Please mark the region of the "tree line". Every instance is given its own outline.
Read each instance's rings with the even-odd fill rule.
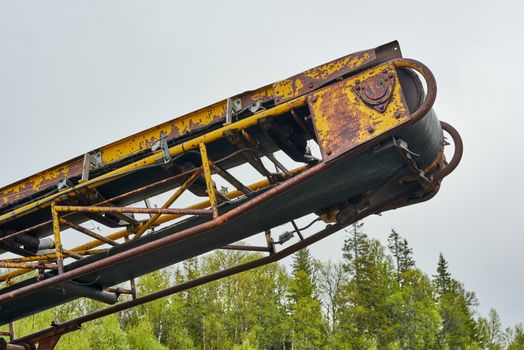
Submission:
[[[56,349],[159,349],[207,350],[302,349],[472,349],[509,350],[524,349],[524,330],[522,325],[503,329],[498,313],[493,308],[485,318],[477,313],[478,300],[473,292],[467,291],[461,283],[450,274],[447,261],[441,253],[438,259],[435,274],[430,276],[417,268],[409,243],[393,229],[385,246],[365,234],[361,223],[356,223],[346,230],[347,235],[342,249],[343,257],[341,261],[320,261],[312,257],[307,248],[295,253],[289,272],[282,264],[274,263],[173,295],[157,301],[85,324],[82,330],[64,336]],[[221,250],[144,276],[137,283],[138,294],[142,295],[258,258],[259,254],[236,251]],[[98,303],[83,299],[15,322],[17,335],[27,334],[46,327],[53,321],[60,322],[103,307]]]

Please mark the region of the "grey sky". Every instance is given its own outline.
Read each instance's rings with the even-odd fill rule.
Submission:
[[[523,162],[522,145],[524,118],[521,106],[524,76],[522,65],[524,28],[521,2],[435,1],[430,4],[419,1],[406,2],[294,1],[199,1],[179,3],[172,1],[6,1],[0,0],[0,106],[1,186],[133,133],[235,94],[273,82],[354,51],[374,47],[395,39],[399,40],[404,56],[420,60],[430,67],[436,76],[439,90],[435,107],[440,118],[453,124],[463,135],[465,152],[461,166],[445,180],[438,196],[429,202],[364,220],[366,232],[383,241],[392,227],[406,237],[414,249],[419,267],[433,274],[439,252],[444,252],[454,276],[465,283],[466,288],[477,292],[483,315],[491,306],[500,311],[504,325],[524,321],[524,289],[522,253],[524,242],[520,220],[524,210],[522,182]],[[313,246],[312,253],[321,258],[339,258],[344,234],[340,233]]]

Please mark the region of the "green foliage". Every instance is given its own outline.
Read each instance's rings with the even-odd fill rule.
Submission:
[[[167,350],[168,348],[160,343],[156,337],[152,324],[149,320],[144,320],[126,330],[128,340],[131,349],[140,350]]]
[[[524,329],[521,323],[515,327],[514,332],[513,339],[508,346],[507,350],[519,350],[524,349]]]
[[[315,287],[314,281],[315,279],[314,262],[308,249],[302,249],[294,255],[292,266],[292,277],[290,283],[290,291],[289,295],[290,303],[290,310],[292,326],[292,341],[297,349],[318,349],[322,347],[325,342],[326,334],[326,327],[322,313],[321,304],[317,296],[318,293]]]
[[[121,327],[117,315],[111,315],[95,321],[86,330],[86,331],[89,342],[92,349],[107,350],[128,350],[132,349],[127,339],[127,335]]]
[[[451,276],[446,259],[440,254],[435,275],[431,279],[416,267],[412,250],[405,238],[393,229],[388,239],[387,248],[364,233],[362,224],[356,223],[348,230],[340,262],[321,262],[314,259],[307,248],[294,254],[289,274],[281,264],[271,264],[181,292],[145,305],[83,325],[81,331],[64,335],[56,349],[105,349],[256,350],[319,349],[352,350],[368,349],[407,350],[430,349],[509,350],[524,349],[524,332],[522,325],[502,331],[500,317],[493,308],[487,316],[474,318],[477,301],[474,293],[465,290],[464,286]],[[174,268],[169,268],[146,275],[137,281],[138,294],[143,295],[259,258],[259,254],[223,250],[198,258],[190,259]],[[16,334],[20,336],[48,327],[52,321],[61,322],[104,307],[101,303],[81,299],[68,304],[15,322]]]

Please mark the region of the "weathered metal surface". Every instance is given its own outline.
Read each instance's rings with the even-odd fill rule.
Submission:
[[[82,324],[105,316],[131,308],[201,285],[213,281],[277,261],[338,231],[350,222],[353,222],[363,218],[370,214],[380,211],[393,203],[397,203],[401,200],[407,203],[410,199],[393,197],[383,197],[383,200],[361,211],[348,211],[348,216],[344,222],[340,221],[333,225],[328,225],[322,230],[280,251],[274,252],[267,256],[211,274],[194,279],[139,298],[110,307],[60,324],[56,324],[52,327],[24,337],[17,339],[16,344],[29,343],[44,342],[50,339],[57,339],[62,335],[71,332],[80,328]],[[267,251],[265,247],[257,247],[261,251],[265,250]],[[240,247],[235,246],[230,248],[237,249]],[[389,183],[382,186],[387,187]],[[425,200],[431,198],[429,195]]]
[[[214,183],[211,176],[211,172],[210,163],[208,157],[206,146],[203,142],[199,146],[201,155],[203,172],[204,172],[208,197],[212,208],[214,218],[218,217],[217,200],[217,195]]]
[[[194,215],[208,215],[212,214],[211,210],[201,209],[182,209],[160,208],[146,208],[124,207],[109,207],[87,206],[59,206],[57,205],[54,207],[57,212],[82,212],[89,213],[87,212],[109,213],[113,212],[120,213],[152,214],[171,214]]]
[[[212,232],[225,223],[242,225],[247,230],[258,230],[259,226],[270,223],[265,220],[259,220],[256,225],[254,221],[249,229],[244,221],[254,219],[243,215],[249,212],[260,218],[263,212],[264,216],[274,215],[280,220],[288,221],[298,213],[303,214],[326,206],[326,203],[338,202],[343,198],[351,197],[351,191],[361,191],[365,189],[360,183],[348,182],[347,178],[356,180],[355,174],[359,174],[358,179],[372,188],[371,180],[378,183],[384,182],[384,178],[379,169],[364,169],[344,161],[328,163],[322,162],[305,170],[301,173],[228,211],[218,218],[181,230],[176,230],[174,234],[156,238],[137,246],[123,250],[112,255],[46,279],[34,285],[21,287],[16,290],[0,295],[0,303],[62,282],[71,279],[108,267],[139,256],[145,253],[167,248],[176,242],[180,242],[193,237],[197,237],[205,232],[212,237],[222,237]],[[378,153],[368,153],[368,157],[384,157],[389,154],[388,158],[381,158],[380,162],[374,164],[395,173],[395,166],[401,166],[397,151],[393,149],[382,155]],[[431,142],[440,144],[442,136],[437,134]],[[235,229],[228,229],[231,235],[242,234]],[[348,178],[334,175],[349,171]],[[280,196],[284,196],[279,202],[279,207],[275,202]],[[206,249],[207,245],[201,245],[201,249]],[[424,156],[434,158],[430,153]],[[323,183],[323,187],[318,186],[319,181]],[[422,125],[420,130],[426,130]],[[365,164],[370,163],[362,159]],[[172,253],[168,256],[173,259]],[[232,241],[240,239],[236,237]],[[314,183],[308,184],[309,180]],[[257,207],[257,211],[252,210]]]
[[[36,209],[50,205],[51,201],[55,200],[59,198],[63,200],[71,197],[75,197],[79,190],[87,188],[93,188],[109,182],[118,177],[145,167],[157,164],[163,157],[161,151],[153,154],[132,163],[111,171],[105,174],[72,187],[68,187],[60,192],[39,200],[36,200],[19,208],[14,209],[0,216],[0,225],[22,215],[24,215]],[[291,110],[302,106],[305,102],[305,98],[298,98],[283,104],[260,112],[255,115],[248,117],[237,122],[207,133],[189,140],[183,143],[175,145],[169,149],[169,154],[173,158],[187,151],[198,148],[200,143],[209,143],[223,137],[225,131],[236,129],[244,129],[255,125],[260,118],[267,117],[278,117]]]
[[[189,179],[186,180],[175,192],[161,207],[165,209],[170,207],[185,191],[202,173],[202,168],[197,168],[194,172]],[[157,221],[162,214],[155,214],[151,215],[150,219],[146,222],[142,224],[137,228],[135,232],[134,239],[137,239]]]
[[[462,145],[455,140],[454,129],[450,131],[457,146],[451,163],[447,167],[444,159],[442,130],[431,108],[435,98],[436,86],[430,71],[416,61],[396,60],[379,65],[382,61],[401,56],[397,44],[393,43],[384,47],[357,53],[310,70],[285,81],[227,99],[225,108],[218,117],[196,112],[170,122],[180,121],[179,126],[190,125],[180,134],[168,134],[174,130],[153,128],[110,145],[105,154],[107,162],[114,162],[150,148],[157,134],[165,140],[179,137],[193,131],[200,131],[171,146],[165,145],[163,152],[141,154],[130,164],[121,164],[119,169],[64,187],[61,192],[0,216],[0,225],[35,209],[39,215],[51,202],[57,251],[33,263],[30,257],[15,261],[0,261],[3,266],[24,267],[14,273],[38,267],[39,276],[3,289],[0,295],[1,314],[0,322],[6,322],[78,298],[76,293],[55,295],[53,289],[73,279],[79,283],[90,283],[94,291],[117,285],[151,271],[215,249],[253,250],[271,253],[269,259],[260,259],[265,263],[308,245],[363,216],[429,199],[438,191],[441,179],[454,169],[460,160]],[[159,177],[142,177],[149,181],[135,182],[124,191],[104,191],[103,184],[110,188],[133,177],[135,169],[157,169],[162,159],[185,159],[193,153],[200,157],[201,163],[191,165],[193,173],[161,208],[130,208],[111,201],[175,179],[169,171]],[[255,156],[276,151],[265,152],[263,148],[274,145],[310,165],[290,173],[275,160],[270,158],[285,173],[273,174],[258,184],[245,186],[225,170],[242,162],[240,155],[249,150]],[[38,338],[51,349],[62,334],[78,328],[82,322],[146,302],[162,296],[256,266],[259,260],[196,281],[80,318],[24,340],[33,342]],[[72,216],[73,223],[63,220],[71,211],[81,213],[147,213],[152,217],[146,222],[130,222],[128,229],[102,236],[80,227]],[[381,141],[406,139],[414,153],[420,153],[420,167],[427,176],[425,186],[416,187],[417,183],[401,184],[413,169],[403,161],[396,149]],[[313,238],[303,236],[293,220],[304,215],[331,209],[337,223]],[[209,200],[183,209],[168,208],[200,173],[204,172]],[[409,95],[406,102],[403,89],[407,91],[404,76],[396,70],[403,67],[415,69],[425,77],[428,89],[426,98],[414,107]],[[282,251],[277,251],[271,236],[270,229],[291,221],[301,241]],[[61,248],[60,223],[79,230],[96,240],[69,250]],[[308,134],[315,132],[324,158],[310,161],[302,147]],[[240,190],[225,195],[216,191],[211,175],[213,170]],[[240,246],[233,243],[260,232],[265,232],[268,247]],[[188,219],[172,223],[136,240],[128,238],[135,233],[142,233],[153,224],[165,223],[184,215],[194,215]],[[237,134],[255,147],[236,150],[225,140],[228,135]],[[278,138],[265,136],[261,119],[266,118],[272,129],[285,131]],[[84,258],[95,251],[85,251],[105,243],[115,245],[107,253]],[[24,232],[25,226],[17,226],[24,217],[10,223],[8,237],[15,229]],[[93,200],[81,201],[94,188],[101,193]],[[225,159],[233,159],[233,154],[240,156],[223,168],[216,165]],[[69,256],[80,260],[62,267],[62,259]],[[281,142],[293,142],[294,152],[282,146]],[[60,271],[44,273],[43,268],[56,268]],[[40,226],[47,216],[31,224]],[[125,242],[121,244],[113,241],[123,237]],[[224,124],[224,114],[228,115],[228,123]],[[211,129],[201,130],[219,122]],[[60,205],[54,203],[68,199]],[[212,214],[213,218],[200,216]]]
[[[0,189],[0,208],[9,204],[14,203],[24,198],[31,196],[45,189],[56,185],[60,180],[80,175],[83,167],[83,158],[78,157],[69,162],[47,170]]]
[[[387,70],[383,70],[380,74],[373,75],[362,82],[358,81],[355,83],[357,84],[352,90],[369,106],[380,112],[384,112],[391,97],[395,83],[395,74]]]
[[[159,125],[105,146],[97,150],[101,155],[102,163],[107,164],[119,161],[139,152],[149,150],[162,136],[169,140],[182,136],[193,131],[198,130],[220,121],[225,117],[226,100],[220,102]],[[81,175],[83,168],[83,157],[78,157],[61,165],[44,171],[13,184],[0,189],[0,208],[37,193],[47,188],[56,186],[60,180]],[[266,101],[272,98],[272,92],[270,86],[237,96],[247,105],[257,101]]]
[[[370,69],[364,72],[311,94],[308,100],[318,140],[324,159],[333,158],[404,123],[410,119],[410,115],[402,94],[400,83],[391,84],[390,101],[382,112],[368,105],[356,92],[362,81],[373,79],[378,75],[383,75],[382,71],[386,70],[393,80],[397,80],[394,64],[388,63]]]
[[[278,82],[273,85],[275,103],[282,103],[315,90],[328,82],[350,73],[371,62],[375,59],[375,54],[374,50],[367,50],[351,54],[335,60],[323,65],[313,68],[290,78]]]
[[[400,50],[396,41],[374,49],[359,52],[341,58],[309,70],[285,80],[234,96],[229,100],[239,100],[242,109],[246,109],[256,103],[265,103],[273,101],[277,104],[281,104],[289,100],[303,95],[316,89],[329,82],[369,65],[400,57]],[[192,132],[204,129],[216,123],[223,123],[227,113],[227,99],[174,119],[94,150],[88,153],[99,153],[102,167],[108,164],[118,162],[150,149],[155,143],[162,139],[173,140]],[[23,199],[34,195],[46,189],[53,188],[62,180],[81,176],[83,168],[84,156],[80,156],[71,160],[41,172],[10,185],[0,188],[0,208],[16,203]]]

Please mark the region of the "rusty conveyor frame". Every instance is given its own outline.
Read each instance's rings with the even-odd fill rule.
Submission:
[[[242,153],[259,159],[265,153],[259,148],[242,148],[220,160],[209,161],[206,145],[218,139],[226,137],[228,131],[241,131],[247,141],[256,142],[245,130],[267,118],[277,118],[287,112],[297,119],[295,110],[306,104],[313,105],[317,100],[317,95],[312,94],[319,85],[310,83],[304,91],[292,84],[296,77],[286,80],[284,84],[275,85],[272,92],[276,105],[246,118],[226,124],[219,128],[168,148],[166,153],[158,152],[93,179],[89,179],[62,191],[31,203],[0,216],[0,223],[6,222],[39,208],[50,204],[52,220],[0,237],[1,242],[32,231],[46,225],[52,224],[56,253],[0,260],[0,267],[19,269],[0,276],[0,280],[9,283],[15,278],[36,269],[42,278],[34,284],[23,287],[9,293],[0,295],[0,303],[51,286],[66,282],[82,275],[137,256],[143,253],[219,226],[238,215],[307,179],[328,169],[343,157],[348,157],[370,148],[369,140],[379,142],[393,135],[400,126],[405,127],[419,120],[430,110],[436,95],[436,85],[430,70],[418,62],[406,59],[397,59],[388,64],[396,68],[402,67],[417,70],[427,81],[427,95],[421,106],[410,118],[398,123],[397,127],[386,127],[382,130],[368,129],[368,137],[362,140],[362,145],[344,154],[328,151],[323,154],[323,160],[289,171],[273,159],[280,173],[262,173],[268,178],[249,186],[244,185],[226,170],[220,167],[220,161]],[[305,238],[293,221],[293,226],[300,238],[299,242],[277,252],[268,232],[266,231],[267,247],[232,245],[222,247],[222,249],[249,250],[269,253],[269,256],[137,299],[132,279],[130,289],[105,289],[107,293],[132,295],[133,300],[115,305],[104,310],[72,320],[35,334],[14,340],[12,328],[9,334],[12,342],[6,348],[15,349],[19,346],[30,347],[39,342],[39,349],[53,349],[61,335],[79,328],[82,323],[187,289],[204,283],[278,260],[322,238],[359,219],[374,213],[395,208],[431,198],[438,190],[441,180],[457,166],[462,154],[462,145],[459,134],[447,123],[442,123],[443,128],[452,136],[455,144],[455,155],[446,167],[443,158],[424,171],[431,175],[431,182],[425,189],[425,194],[418,199],[384,197],[378,188],[373,204],[364,208],[358,208],[350,204],[336,210],[337,223],[326,228],[315,235]],[[194,169],[90,205],[68,205],[67,200],[72,196],[86,189],[93,189],[102,184],[141,168],[151,166],[166,156],[173,157],[192,149],[199,149],[202,165]],[[103,253],[104,249],[94,249],[104,244],[117,245],[119,239],[130,240],[138,238],[152,227],[186,216],[211,216],[209,221],[137,247],[116,254],[91,264],[64,272],[64,258],[81,259],[86,256]],[[103,236],[67,220],[68,216],[78,212],[87,213],[134,213],[149,214],[150,218],[121,231]],[[187,178],[161,208],[114,207],[111,202],[183,178]],[[208,200],[183,209],[172,209],[171,205],[203,174],[205,179]],[[61,232],[64,226],[71,228],[95,240],[69,250],[62,247]],[[219,202],[248,195],[262,189],[266,191],[224,214],[218,212]],[[224,195],[218,192],[212,180],[213,171],[238,189]],[[57,275],[43,279],[44,270],[55,270]],[[348,71],[338,76],[329,75],[329,79],[340,80]],[[324,79],[322,85],[330,81]],[[394,114],[398,120],[401,115]],[[353,72],[357,65],[348,72]]]
[[[33,349],[38,343],[38,350],[53,350],[62,335],[81,329],[82,324],[162,298],[214,281],[280,260],[336,232],[350,224],[373,214],[399,207],[417,203],[431,199],[438,192],[440,182],[443,178],[455,169],[462,157],[463,147],[461,138],[457,131],[449,124],[442,122],[442,126],[452,137],[455,150],[453,157],[446,167],[434,174],[435,183],[432,189],[424,197],[417,200],[390,197],[386,200],[372,201],[372,197],[384,198],[380,192],[400,180],[396,176],[381,188],[374,190],[365,201],[376,203],[359,210],[356,205],[348,205],[339,212],[335,223],[326,225],[323,229],[306,237],[303,236],[303,229],[299,229],[293,221],[294,232],[298,234],[299,241],[277,252],[274,246],[269,238],[267,247],[247,246],[231,246],[222,248],[237,250],[265,252],[269,255],[233,267],[175,285],[147,295],[137,297],[134,291],[121,290],[120,293],[133,295],[131,300],[61,323],[55,323],[49,328],[17,339],[6,345],[6,350]]]

